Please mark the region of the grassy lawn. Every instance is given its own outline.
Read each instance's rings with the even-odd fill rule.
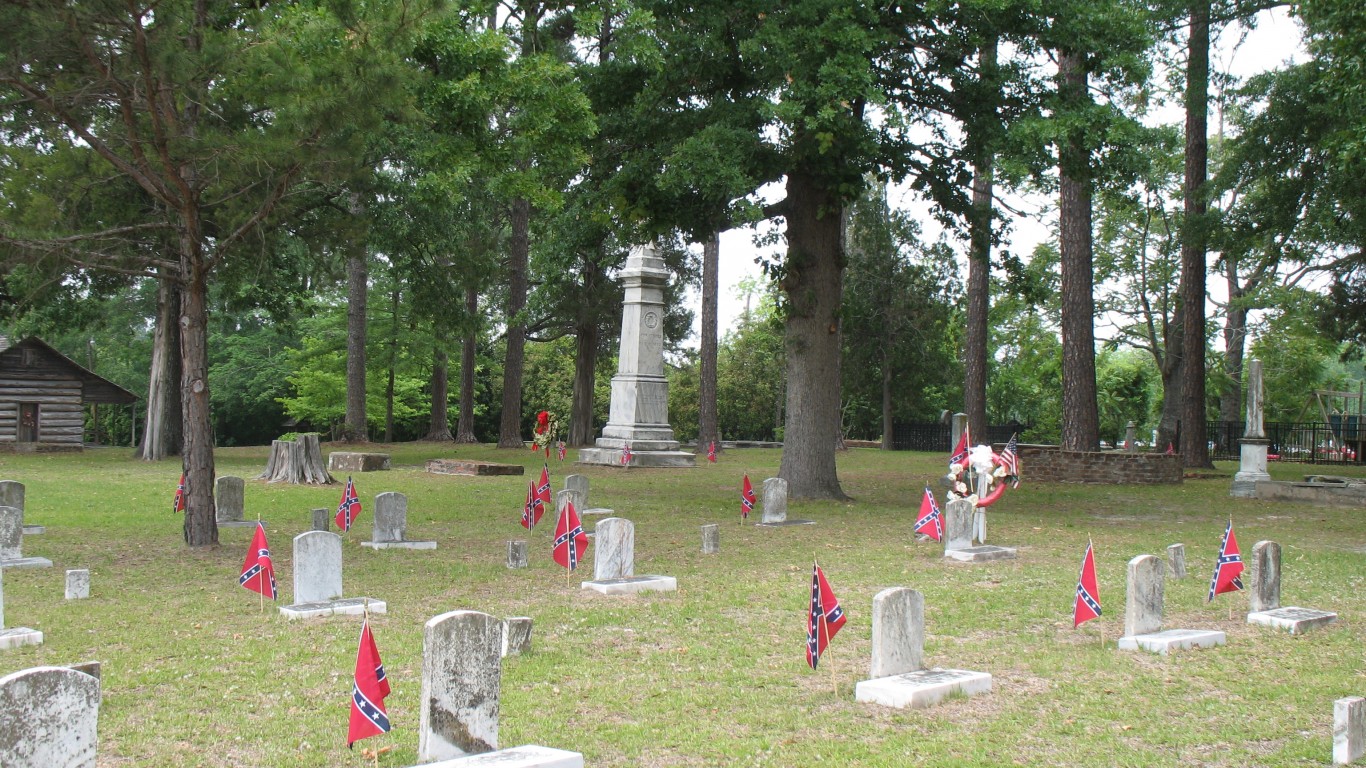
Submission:
[[[505,746],[535,743],[583,752],[588,766],[1035,765],[1183,766],[1326,765],[1331,757],[1332,700],[1365,693],[1366,517],[1360,509],[1324,509],[1229,498],[1233,464],[1175,487],[1095,487],[1028,483],[1005,496],[989,513],[990,542],[1019,547],[1018,560],[985,564],[949,563],[935,543],[915,543],[911,531],[922,487],[942,475],[945,456],[855,449],[839,456],[840,476],[851,503],[792,501],[789,516],[816,519],[819,525],[773,530],[737,525],[741,474],[759,482],[777,472],[778,450],[731,450],[693,470],[625,470],[550,462],[555,490],[569,471],[591,476],[591,503],[636,521],[636,572],[676,576],[678,592],[611,598],[577,588],[591,573],[592,548],[571,589],[550,558],[551,519],[531,536],[531,568],[506,570],[505,541],[528,536],[517,524],[528,478],[428,476],[422,464],[433,455],[521,463],[538,473],[541,460],[529,452],[407,443],[390,447],[394,470],[355,477],[365,512],[345,542],[345,591],[388,601],[389,613],[371,622],[394,690],[387,706],[395,731],[347,750],[344,743],[359,618],[289,622],[235,583],[252,531],[224,528],[215,551],[188,551],[170,506],[180,464],[134,462],[125,448],[63,455],[0,456],[0,477],[27,484],[26,522],[48,526],[48,534],[25,538],[25,554],[51,558],[55,568],[4,572],[6,624],[41,629],[46,644],[0,653],[0,675],[31,666],[97,659],[105,666],[99,749],[101,766],[361,766],[360,746],[393,746],[380,765],[407,766],[416,763],[423,622],[454,608],[534,617],[533,652],[504,662],[500,741]],[[868,672],[872,596],[890,586],[911,586],[926,594],[926,663],[991,672],[993,692],[923,710],[894,710],[853,702],[853,688]],[[1206,592],[1226,519],[1231,513],[1245,558],[1261,538],[1283,545],[1283,603],[1339,612],[1338,624],[1297,638],[1245,623],[1246,596],[1224,595],[1207,605]],[[1167,656],[1120,652],[1126,562],[1184,541],[1190,577],[1166,583],[1167,627],[1224,629],[1228,646]],[[291,538],[309,528],[310,508],[336,507],[342,486],[270,486],[253,479],[265,466],[267,448],[220,449],[217,474],[246,477],[246,515],[265,519],[284,605],[292,598]],[[805,616],[812,558],[819,558],[849,618],[816,674],[804,665]],[[374,495],[387,490],[408,494],[410,538],[438,540],[435,551],[371,551],[358,543],[369,537]],[[1072,630],[1072,593],[1088,536],[1094,539],[1104,617]],[[64,568],[91,569],[91,600],[63,600]],[[720,555],[700,554],[700,525],[722,522]],[[1296,479],[1313,466],[1272,464],[1277,479]],[[1328,473],[1366,475],[1360,468],[1333,468]]]

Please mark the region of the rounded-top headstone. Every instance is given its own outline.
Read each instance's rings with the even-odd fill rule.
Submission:
[[[422,709],[420,719],[418,761],[424,763],[497,750],[503,631],[503,622],[486,613],[466,610],[457,610],[433,617],[425,624],[421,692]]]
[[[295,537],[293,541],[294,603],[328,602],[342,597],[342,562],[343,542],[342,537],[334,533],[319,531],[308,531]]]
[[[398,492],[384,492],[375,496],[375,509],[373,523],[373,537],[375,542],[399,542],[405,540],[407,519],[407,496]]]
[[[576,490],[565,488],[555,493],[555,510],[557,515],[562,511],[567,503],[572,501],[577,511],[581,512],[585,507],[585,500],[583,495]]]
[[[762,522],[767,523],[785,522],[787,517],[788,483],[784,478],[777,477],[765,479],[762,485]]]
[[[0,678],[0,755],[6,768],[92,768],[96,765],[98,712],[100,700],[100,679],[68,668],[42,666],[19,671]]]
[[[1163,617],[1164,585],[1165,564],[1155,555],[1140,555],[1129,561],[1127,568],[1127,582],[1124,635],[1131,636],[1161,631]]]
[[[906,588],[888,588],[874,596],[872,619],[873,627],[870,678],[875,679],[918,671],[923,665],[924,621],[924,595],[917,590]]]
[[[586,506],[589,495],[589,479],[586,475],[578,474],[565,475],[563,482],[563,488],[567,490],[572,490],[579,493],[578,501],[576,499],[576,507],[581,505]]]
[[[219,476],[215,482],[215,498],[216,518],[217,522],[241,522],[244,518],[244,481],[241,477],[231,476]]]
[[[634,576],[634,523],[628,519],[611,517],[603,519],[597,523],[595,530],[594,578],[599,581]]]
[[[8,506],[15,507],[22,510],[25,508],[25,486],[22,482],[10,480],[0,480],[0,506]]]

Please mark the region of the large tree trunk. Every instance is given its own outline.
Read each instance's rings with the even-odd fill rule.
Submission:
[[[185,276],[181,289],[180,314],[182,417],[184,428],[183,467],[186,483],[186,510],[184,514],[184,541],[191,547],[213,546],[219,543],[213,495],[215,476],[208,376],[207,331],[207,278],[199,255],[197,238],[187,232],[182,249],[182,272]]]
[[[699,407],[699,421],[698,446],[703,447],[715,442],[719,453],[720,447],[719,420],[717,398],[718,375],[717,366],[718,344],[718,312],[719,232],[714,232],[703,245],[701,300]]]
[[[454,441],[449,425],[448,388],[448,357],[444,348],[438,343],[434,353],[431,381],[431,412],[428,432],[424,439],[434,441]]]
[[[348,254],[347,267],[348,285],[347,340],[347,388],[344,434],[345,440],[363,442],[368,441],[366,406],[366,355],[368,272],[365,245],[357,243],[353,245]]]
[[[571,410],[569,423],[567,443],[574,446],[590,445],[593,441],[596,368],[599,328],[590,317],[581,321],[576,328],[575,349],[575,362]]]
[[[1223,332],[1226,352],[1224,371],[1227,381],[1220,397],[1220,420],[1226,422],[1241,422],[1245,417],[1242,394],[1242,384],[1248,310],[1242,301],[1242,291],[1238,281],[1236,257],[1225,253],[1229,299]]]
[[[1059,151],[1061,295],[1061,331],[1063,352],[1062,385],[1062,449],[1076,451],[1092,451],[1099,447],[1099,432],[1095,366],[1092,236],[1092,193],[1089,156],[1083,134],[1075,131],[1063,140]],[[1089,100],[1086,71],[1082,57],[1066,52],[1059,52],[1059,73],[1064,101],[1079,107]]]
[[[1209,0],[1193,0],[1190,9],[1186,94],[1185,216],[1182,235],[1181,260],[1182,264],[1181,303],[1184,316],[1183,365],[1181,453],[1183,465],[1188,468],[1213,468],[1207,444],[1205,366],[1205,332],[1206,256],[1207,248],[1205,186],[1207,174],[1207,123],[1209,67]]]
[[[838,377],[840,315],[844,262],[841,207],[836,198],[805,173],[789,173],[786,186],[788,252],[781,286],[788,299],[785,342],[787,381],[786,416],[780,474],[788,483],[791,497],[847,499],[840,486],[836,466],[836,445],[839,438],[840,383]]]
[[[143,460],[156,461],[181,453],[183,441],[183,421],[181,401],[181,349],[179,317],[180,313],[179,287],[171,280],[165,279],[158,282],[158,313],[154,331],[144,434],[136,455]]]
[[[398,350],[400,291],[396,289],[392,292],[391,315],[391,330],[385,394],[385,421],[384,442],[389,443],[393,441],[394,423],[394,404],[396,377],[396,369]]]
[[[478,315],[478,289],[470,285],[466,290],[466,308],[468,316],[469,326],[462,341],[461,364],[461,386],[459,404],[459,412],[455,442],[459,444],[473,444],[478,442],[474,429],[474,389],[475,385],[474,372],[476,364],[477,344],[478,339],[476,319]]]
[[[893,380],[890,348],[884,348],[882,359],[881,396],[882,430],[881,450],[890,450],[894,449],[893,388]]]
[[[986,398],[988,361],[989,283],[993,210],[993,153],[988,142],[982,137],[971,137],[974,172],[972,186],[972,205],[970,217],[969,271],[966,289],[968,303],[963,353],[964,375],[964,411],[967,416],[970,433],[985,441],[987,430]],[[979,69],[983,78],[995,77],[997,47],[994,40],[982,47],[979,53]]]
[[[522,389],[526,328],[519,315],[525,307],[528,289],[529,235],[530,203],[527,199],[519,198],[513,201],[510,222],[508,269],[508,282],[509,290],[506,310],[507,326],[501,417],[498,448],[524,448],[521,432]]]

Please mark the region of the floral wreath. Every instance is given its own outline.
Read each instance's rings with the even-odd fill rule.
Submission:
[[[557,442],[559,428],[558,416],[551,412],[542,410],[537,415],[537,424],[534,431],[532,451],[543,449],[548,458],[551,447]]]
[[[946,477],[949,487],[948,495],[950,499],[968,499],[978,508],[984,508],[996,502],[1004,493],[1009,480],[1012,487],[1019,487],[1018,475],[1008,474],[1005,462],[987,444],[971,447],[967,456],[960,461],[952,464]],[[972,475],[986,476],[990,490],[985,496],[977,497]]]

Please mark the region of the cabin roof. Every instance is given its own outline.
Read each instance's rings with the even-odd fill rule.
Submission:
[[[82,381],[83,402],[122,404],[135,402],[138,398],[135,394],[85,368],[37,337],[30,336],[11,345],[5,346],[5,339],[0,336],[0,375],[16,372],[24,368],[22,361],[22,349],[33,349],[57,367],[69,370],[74,376]]]

